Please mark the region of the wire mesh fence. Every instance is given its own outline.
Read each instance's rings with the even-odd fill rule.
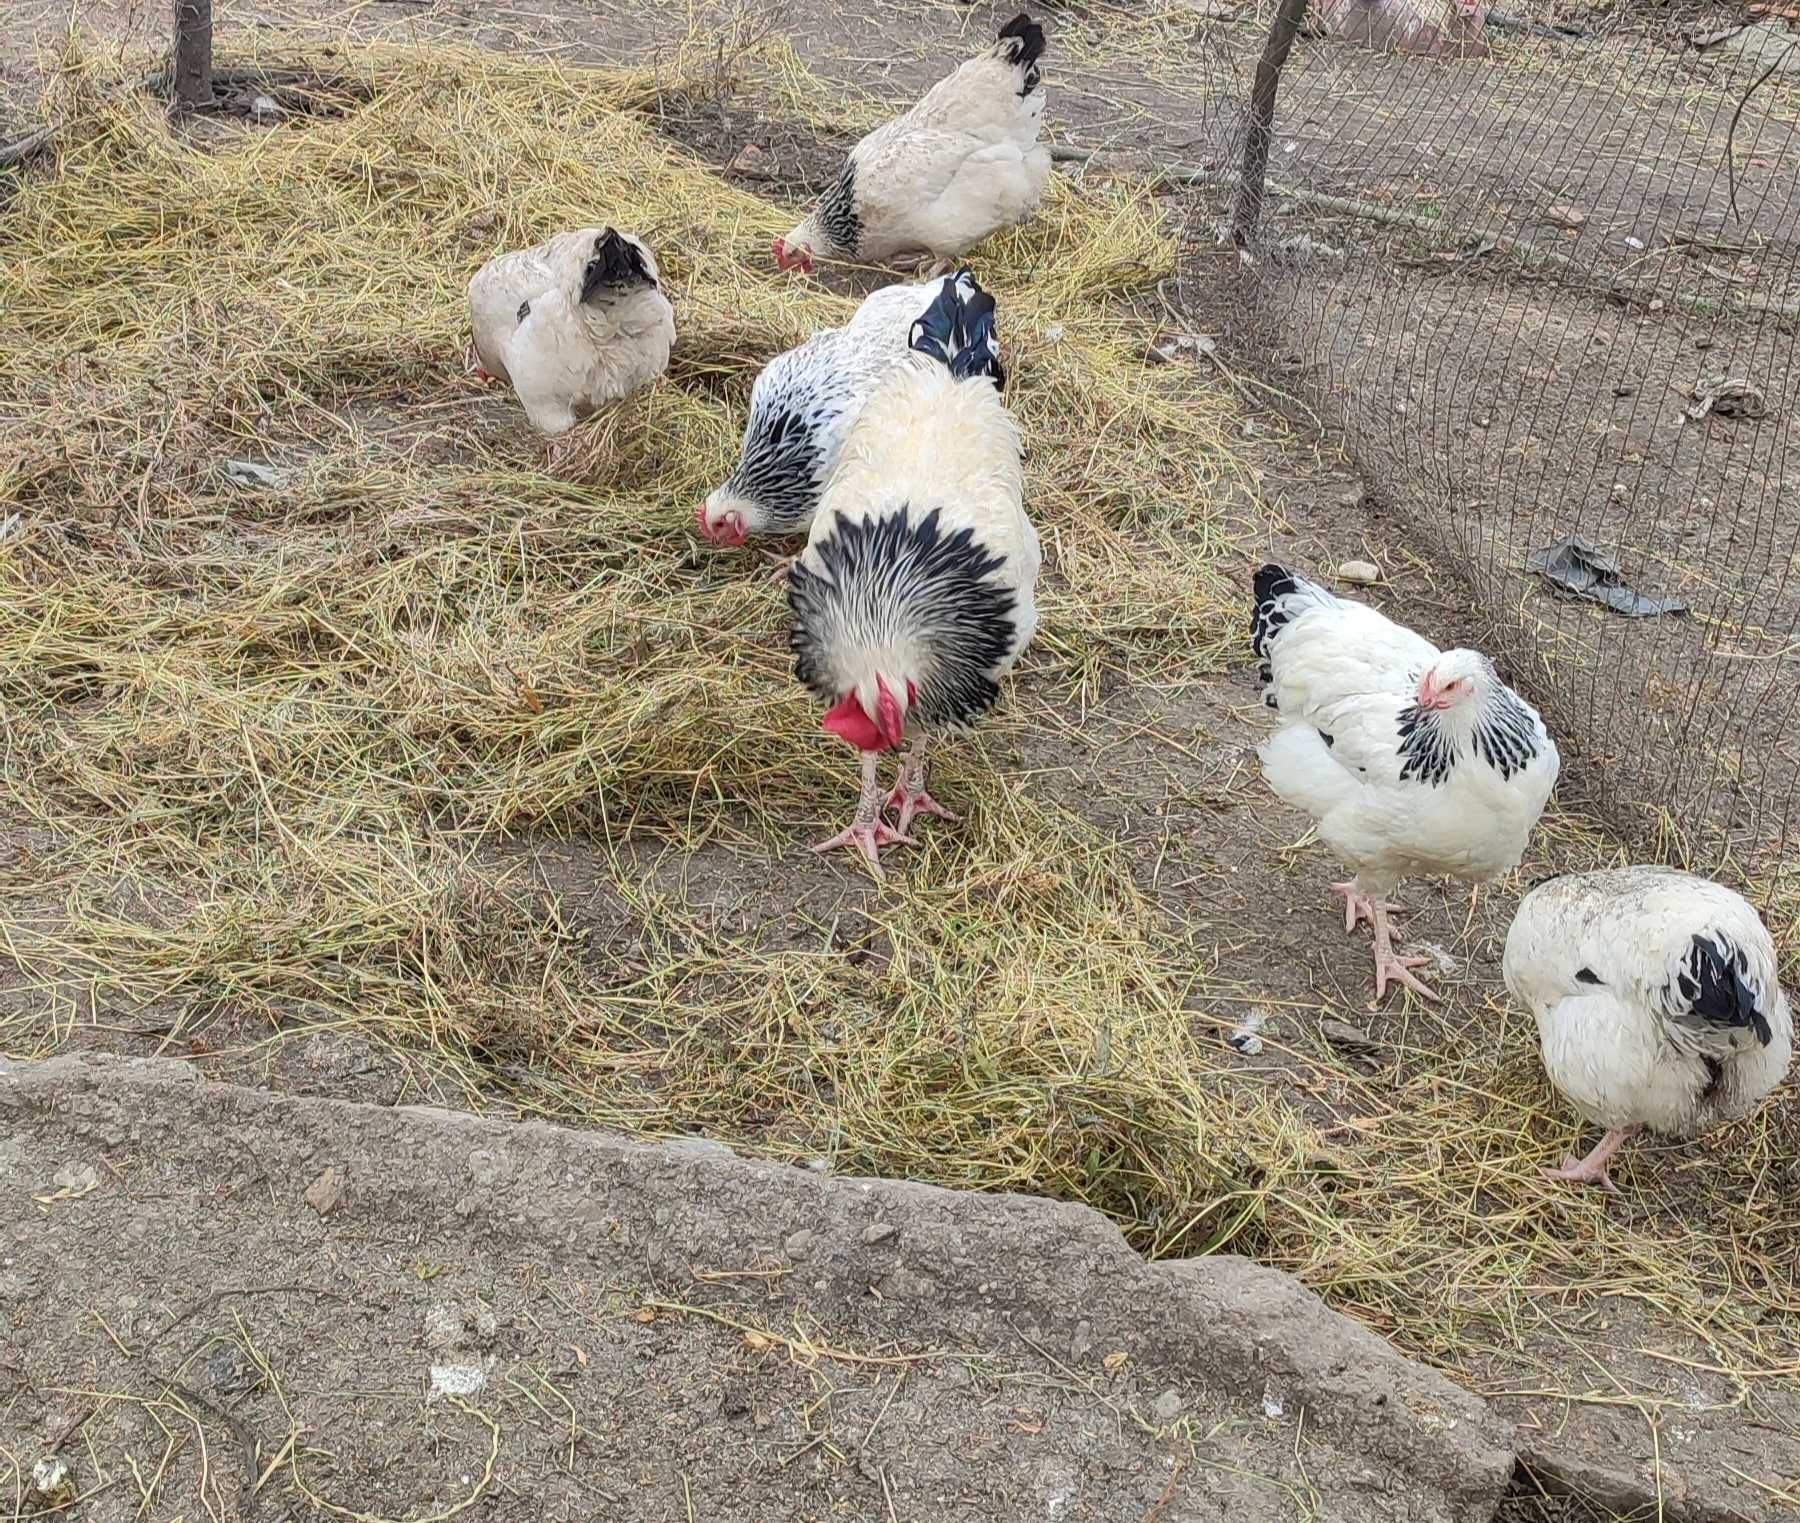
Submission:
[[[1304,23],[1275,90],[1260,219],[1245,225],[1244,142],[1256,138],[1254,49],[1220,50],[1242,109],[1222,115],[1190,180],[1219,188],[1207,215],[1233,215],[1246,255],[1235,275],[1236,347],[1343,432],[1352,453],[1427,557],[1460,571],[1472,591],[1474,631],[1564,738],[1572,788],[1638,841],[1703,868],[1767,880],[1795,828],[1796,641],[1800,641],[1800,468],[1793,455],[1800,275],[1795,206],[1800,197],[1800,35],[1777,13],[1757,22],[1618,7],[1597,25],[1485,12],[1452,0],[1333,0]],[[1258,19],[1265,35],[1300,8],[1289,1]]]

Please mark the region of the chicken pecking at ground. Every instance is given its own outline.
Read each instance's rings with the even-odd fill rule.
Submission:
[[[1706,879],[1663,867],[1630,867],[1562,876],[1538,885],[1522,900],[1507,937],[1502,970],[1508,990],[1535,1015],[1547,1075],[1583,1118],[1606,1129],[1602,1140],[1580,1161],[1570,1157],[1547,1177],[1614,1189],[1606,1166],[1619,1147],[1638,1128],[1686,1138],[1749,1114],[1786,1074],[1792,1055],[1792,1016],[1779,982],[1775,944],[1754,909],[1738,894]]]
[[[696,514],[700,534],[718,545],[737,546],[754,536],[801,534],[812,524],[825,483],[838,458],[849,427],[880,382],[911,353],[908,340],[913,323],[939,294],[938,282],[890,285],[869,295],[844,327],[823,330],[769,362],[755,382],[740,461],[728,479],[711,493]]]
[[[1024,510],[1020,433],[1004,404],[993,299],[965,272],[944,281],[930,308],[912,326],[910,359],[872,395],[852,426],[788,586],[797,676],[828,707],[822,726],[862,752],[862,787],[855,819],[845,830],[814,848],[857,847],[880,878],[879,846],[911,843],[906,831],[920,811],[954,819],[925,789],[924,735],[963,730],[996,702],[999,679],[1012,667],[1036,629],[1035,589],[1042,559],[1037,535]],[[883,823],[880,757],[907,745],[887,806],[899,809],[894,829]]]
[[[565,432],[598,408],[652,382],[665,371],[675,336],[674,312],[661,287],[657,262],[642,240],[607,227],[564,232],[533,248],[496,256],[469,283],[473,336],[472,364],[481,378],[510,382],[534,428],[553,436]]]
[[[1374,935],[1376,998],[1384,996],[1390,977],[1430,999],[1438,996],[1410,972],[1429,959],[1397,955],[1387,917],[1401,907],[1387,901],[1404,875],[1441,874],[1478,884],[1516,868],[1558,775],[1560,757],[1536,711],[1502,682],[1488,658],[1473,649],[1442,650],[1366,605],[1342,598],[1280,566],[1266,565],[1254,577],[1253,651],[1263,660],[1264,701],[1277,710],[1283,724],[1259,749],[1263,772],[1275,794],[1311,815],[1322,838],[1353,871],[1352,881],[1331,885],[1345,899],[1347,931],[1367,917]]]
[[[937,84],[907,113],[873,130],[852,148],[837,180],[809,215],[773,247],[780,268],[811,271],[816,257],[882,263],[907,260],[939,270],[997,230],[1026,219],[1041,201],[1051,170],[1049,150],[1037,141],[1045,102],[1038,63],[1046,46],[1042,28],[1023,13],[1001,28],[996,43]]]

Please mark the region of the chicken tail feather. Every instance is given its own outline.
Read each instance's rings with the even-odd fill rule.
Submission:
[[[1025,71],[1020,96],[1029,95],[1039,82],[1042,74],[1037,64],[1047,47],[1044,29],[1026,13],[1020,13],[1000,29],[994,51],[998,57]]]
[[[608,226],[595,241],[593,252],[584,269],[579,301],[587,304],[604,292],[618,292],[654,284],[639,248]]]
[[[910,328],[909,347],[944,363],[959,380],[981,374],[990,377],[997,388],[1004,388],[1005,374],[1000,360],[994,297],[979,286],[967,268],[943,280],[938,296]]]

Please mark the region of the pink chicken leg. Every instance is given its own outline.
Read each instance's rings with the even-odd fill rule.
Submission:
[[[922,813],[956,822],[957,816],[934,800],[925,787],[924,739],[913,740],[900,760],[896,785],[887,798],[887,807],[899,809],[896,829],[904,837],[915,816]]]
[[[813,846],[811,850],[821,853],[840,847],[855,847],[860,849],[877,879],[885,881],[885,874],[879,860],[878,847],[886,845],[916,845],[902,830],[892,830],[881,820],[882,792],[879,780],[880,752],[864,750],[862,754],[862,784],[857,812],[851,824],[838,834]]]
[[[1541,1170],[1546,1179],[1563,1182],[1597,1185],[1607,1193],[1618,1194],[1617,1187],[1610,1178],[1608,1167],[1611,1158],[1636,1127],[1610,1129],[1584,1158],[1577,1160],[1571,1155],[1567,1156],[1561,1168]]]
[[[1388,916],[1403,911],[1403,906],[1365,895],[1358,880],[1330,885],[1331,892],[1344,898],[1346,932],[1353,932],[1359,920],[1368,919],[1373,929],[1375,965],[1375,996],[1378,1001],[1385,996],[1388,981],[1392,979],[1428,999],[1437,1000],[1440,996],[1411,973],[1413,968],[1429,965],[1430,958],[1400,956],[1394,950]]]

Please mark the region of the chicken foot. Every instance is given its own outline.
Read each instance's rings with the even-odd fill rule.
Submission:
[[[1541,1170],[1544,1178],[1555,1181],[1597,1185],[1607,1193],[1618,1194],[1618,1188],[1610,1178],[1607,1166],[1612,1156],[1637,1128],[1629,1127],[1610,1129],[1585,1157],[1578,1160],[1570,1153],[1560,1168]]]
[[[1374,933],[1375,979],[1375,996],[1378,1001],[1384,996],[1390,978],[1430,1000],[1441,997],[1412,974],[1411,969],[1431,964],[1431,958],[1401,956],[1394,951],[1388,916],[1404,912],[1404,907],[1389,901],[1373,898],[1364,893],[1359,882],[1353,881],[1330,884],[1330,892],[1345,899],[1345,926],[1347,934],[1353,932],[1361,920],[1368,920]]]
[[[821,853],[840,847],[855,847],[861,851],[878,881],[885,881],[885,874],[879,860],[878,848],[887,844],[916,845],[902,830],[892,830],[880,819],[883,799],[879,778],[880,753],[865,750],[862,754],[862,783],[857,812],[851,824],[838,834],[811,847],[814,852]]]
[[[900,759],[896,785],[887,798],[887,807],[899,807],[897,830],[904,836],[915,816],[920,813],[936,816],[954,822],[959,817],[936,802],[925,788],[924,738],[914,738]]]

